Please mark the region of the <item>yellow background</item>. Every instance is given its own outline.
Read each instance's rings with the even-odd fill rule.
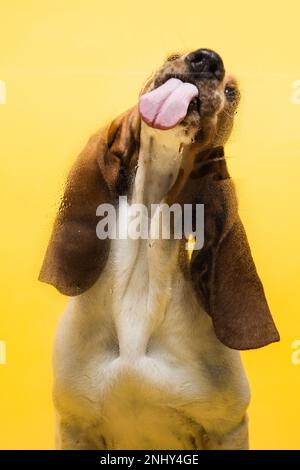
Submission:
[[[7,365],[0,365],[0,448],[54,448],[54,420],[51,399],[51,351],[55,327],[66,300],[52,288],[36,281],[66,172],[91,133],[106,121],[135,103],[141,84],[169,52],[190,50],[202,47],[213,48],[222,55],[226,67],[240,79],[243,97],[233,136],[227,148],[231,171],[236,180],[239,193],[241,212],[271,307],[282,337],[281,343],[260,350],[242,353],[252,389],[250,413],[251,447],[277,449],[300,448],[300,366],[291,362],[291,342],[300,338],[300,298],[299,201],[300,140],[299,131],[300,106],[291,103],[292,82],[300,77],[299,23],[300,5],[298,0],[281,2],[252,0],[247,3],[239,1],[202,1],[157,0],[143,1],[49,0],[41,1],[0,0],[0,79],[7,83],[7,104],[0,106],[1,203],[0,284],[1,288],[0,337],[7,345]]]

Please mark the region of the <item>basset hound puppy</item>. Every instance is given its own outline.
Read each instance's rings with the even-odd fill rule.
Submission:
[[[280,339],[268,307],[263,288],[255,267],[242,223],[239,217],[235,190],[227,169],[223,147],[231,131],[240,93],[236,80],[225,72],[222,58],[212,50],[200,49],[188,54],[170,56],[145,85],[140,95],[139,104],[115,119],[112,123],[92,136],[71,170],[40,274],[40,280],[52,284],[62,293],[71,297],[59,324],[54,349],[54,400],[57,413],[57,448],[65,449],[248,449],[247,414],[249,389],[238,350],[258,348]],[[121,226],[126,222],[120,211],[119,199],[125,195],[129,210],[135,203],[148,207],[156,203],[160,215],[161,204],[191,205],[193,215],[198,204],[204,204],[204,245],[191,253],[187,248],[187,237],[165,239],[161,235],[155,238],[98,237],[96,227],[100,220],[98,207],[104,204],[114,207]]]

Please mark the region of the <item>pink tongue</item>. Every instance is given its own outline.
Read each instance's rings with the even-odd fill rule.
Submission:
[[[142,118],[149,126],[160,129],[169,129],[174,127],[186,117],[188,107],[192,99],[198,95],[198,91],[196,86],[190,83],[185,83],[180,80],[175,78],[171,78],[161,86],[152,91],[141,96],[139,104],[139,110]]]

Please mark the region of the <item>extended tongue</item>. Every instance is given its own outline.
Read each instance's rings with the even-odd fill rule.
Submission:
[[[174,127],[185,118],[190,103],[192,99],[198,96],[198,90],[196,86],[190,83],[185,83],[178,79],[171,78],[161,86],[150,92],[145,94],[140,97],[139,108],[142,119],[150,126],[155,128],[167,130]]]

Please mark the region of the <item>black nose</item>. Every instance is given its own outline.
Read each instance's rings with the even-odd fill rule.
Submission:
[[[224,77],[225,72],[223,62],[220,56],[215,52],[211,50],[207,49],[198,49],[188,55],[185,59],[188,65],[191,72],[195,74],[201,78],[206,78],[211,79],[215,78],[221,81]]]

